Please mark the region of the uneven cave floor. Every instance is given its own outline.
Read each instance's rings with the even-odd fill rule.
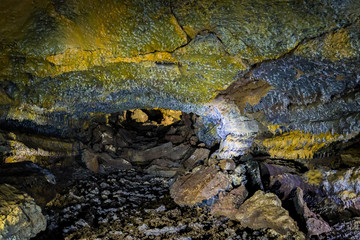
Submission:
[[[157,239],[276,239],[271,236],[271,231],[263,230],[257,231],[242,228],[239,224],[224,217],[217,217],[209,213],[209,208],[205,206],[199,207],[182,207],[175,204],[169,193],[169,185],[172,179],[141,173],[131,170],[108,169],[106,174],[95,174],[88,170],[79,168],[72,174],[72,178],[64,179],[58,184],[63,186],[61,193],[43,210],[48,222],[47,230],[32,239]]]
[[[83,150],[89,153],[89,165],[82,159],[58,160],[46,167],[56,178],[56,185],[45,184],[41,175],[36,178],[32,175],[14,182],[14,186],[23,186],[23,190],[34,190],[29,192],[41,207],[47,221],[47,228],[32,239],[153,239],[234,239],[285,239],[274,230],[266,229],[256,230],[245,228],[238,222],[222,216],[216,216],[210,212],[210,207],[204,203],[191,207],[178,206],[170,196],[170,188],[177,177],[197,167],[212,164],[208,158],[197,162],[186,161],[189,157],[188,151],[205,150],[204,143],[198,141],[195,136],[196,116],[184,115],[181,120],[165,127],[160,124],[164,119],[155,114],[151,117],[151,111],[147,116],[154,124],[147,125],[140,122],[133,122],[140,117],[127,114],[126,121],[111,121],[107,123],[94,122],[89,128],[86,140],[83,141]],[[311,210],[326,217],[326,221],[331,225],[333,231],[310,239],[360,239],[360,218],[343,211],[339,212],[336,205],[323,206],[322,201],[318,202],[307,199]],[[257,166],[262,162],[289,167],[294,174],[302,174],[309,170],[298,162],[278,159],[271,159],[267,156],[257,157],[250,159],[235,159],[236,166],[250,162]],[[121,169],[126,165],[117,163],[112,156],[121,156],[126,159],[137,158],[137,162],[131,162],[132,169]],[[281,194],[275,186],[270,187],[264,178],[259,181],[266,193],[273,192],[281,198]],[[305,227],[301,225],[301,220],[292,215],[293,209],[283,200],[282,205],[287,210],[303,232],[307,233]],[[251,183],[246,186],[251,194],[260,189],[258,185]],[[182,154],[180,158],[169,155],[174,149]],[[207,149],[208,155],[219,147],[215,145]],[[248,172],[252,176],[252,167],[248,165]],[[95,165],[92,156],[98,156]],[[172,140],[172,149],[169,149],[169,144]],[[89,169],[98,169],[97,173]],[[120,115],[114,115],[117,120]],[[292,239],[290,235],[286,239]]]
[[[237,222],[221,216],[216,216],[210,213],[210,208],[206,205],[191,207],[178,206],[171,198],[169,192],[169,187],[173,179],[146,174],[132,169],[128,170],[108,169],[106,173],[94,173],[84,168],[52,170],[59,181],[57,185],[57,197],[42,209],[47,221],[47,229],[36,236],[33,240],[58,239],[175,239],[183,240],[208,239],[241,239],[245,240],[250,239],[282,239],[280,235],[269,229],[254,230],[243,227]],[[360,219],[355,218],[333,225],[333,231],[310,239],[356,239],[360,231],[348,231],[360,228]]]

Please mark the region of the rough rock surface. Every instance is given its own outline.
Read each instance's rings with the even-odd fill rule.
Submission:
[[[303,3],[295,0],[275,3],[261,0],[255,2],[248,0],[238,3],[227,1],[198,1],[194,2],[158,1],[134,1],[127,3],[112,1],[90,3],[86,0],[76,1],[61,1],[39,0],[32,3],[12,4],[11,0],[4,0],[0,9],[3,19],[0,30],[0,118],[3,127],[20,126],[47,133],[52,132],[67,137],[74,135],[73,126],[82,126],[82,121],[99,113],[111,113],[137,108],[149,108],[160,107],[196,113],[204,117],[205,127],[198,137],[214,142],[220,142],[219,160],[244,154],[253,142],[255,134],[267,132],[268,127],[285,134],[284,139],[258,143],[273,156],[288,158],[309,158],[322,153],[322,147],[336,140],[351,138],[359,132],[359,42],[359,3],[355,0],[319,0]],[[288,131],[310,132],[302,150],[282,143],[287,141]],[[220,91],[230,88],[228,92],[222,93],[222,98],[215,98]],[[328,133],[332,135],[329,139],[318,136],[311,136]],[[219,105],[224,98],[231,101]],[[295,139],[299,139],[299,132],[295,132]],[[225,112],[221,105],[229,107]]]
[[[2,0],[0,9],[0,130],[6,130],[8,136],[0,134],[0,163],[28,160],[49,165],[68,164],[81,153],[88,168],[96,172],[106,172],[107,168],[127,168],[135,164],[139,172],[143,171],[159,176],[176,176],[186,169],[189,173],[178,178],[171,193],[180,203],[191,205],[207,200],[214,201],[220,192],[246,184],[250,193],[258,189],[275,192],[281,198],[290,196],[298,186],[306,190],[299,173],[285,172],[270,174],[270,188],[265,184],[257,161],[246,161],[241,156],[251,154],[293,160],[311,161],[317,158],[327,163],[331,170],[322,166],[317,170],[307,172],[307,176],[313,174],[309,183],[320,187],[319,195],[338,207],[328,210],[337,212],[343,205],[347,220],[360,212],[358,160],[345,150],[358,144],[360,129],[360,2],[356,0],[273,1],[263,0],[229,1],[225,0],[169,1],[136,0],[132,1],[46,0],[22,1]],[[182,224],[157,226],[155,230],[147,225],[138,225],[144,236],[159,237],[159,233],[171,234],[185,231]],[[201,117],[185,116],[181,127],[165,129],[158,125],[166,126],[178,119],[176,115],[158,118],[159,107],[197,114]],[[225,158],[240,161],[241,165],[228,167],[217,163]],[[342,157],[342,163],[332,164],[331,156]],[[126,124],[127,131],[123,130],[124,124],[129,118],[135,121]],[[321,203],[314,201],[308,205],[309,209]],[[353,169],[335,169],[343,164]],[[12,130],[27,134],[13,136]],[[114,113],[131,109],[123,115]],[[87,225],[79,219],[78,225]],[[201,152],[195,148],[208,148]],[[208,160],[208,152],[213,153]]]
[[[319,236],[319,239],[329,239],[327,240],[343,239],[356,240],[360,238],[360,219],[359,217],[348,221],[336,224],[331,228],[334,229],[330,232]]]
[[[142,174],[132,170],[114,170],[105,174],[95,174],[85,169],[79,169],[72,179],[66,179],[69,183],[62,193],[55,200],[51,202],[45,210],[49,226],[46,231],[39,234],[34,240],[63,239],[136,239],[224,239],[245,240],[249,239],[260,240],[268,240],[282,236],[269,230],[252,230],[248,228],[244,228],[236,222],[223,217],[215,217],[207,207],[182,207],[175,204],[169,196],[169,179]]]
[[[177,204],[182,205],[186,205],[191,206],[197,204],[214,197],[220,192],[227,190],[231,188],[231,181],[228,175],[220,171],[214,165],[209,167],[202,167],[197,171],[184,176],[179,177],[172,186],[170,192],[172,197]]]
[[[191,156],[184,162],[184,166],[185,168],[190,169],[194,167],[195,165],[201,161],[204,161],[208,159],[210,152],[210,150],[205,148],[197,148]]]
[[[302,189],[307,192],[311,191],[315,192],[315,188],[305,182],[301,176],[293,174],[285,173],[283,174],[276,175],[270,177],[270,185],[269,185],[272,190],[280,195],[282,200],[287,199],[294,189],[298,188],[298,187]]]
[[[278,232],[285,235],[289,233],[294,233],[299,230],[296,223],[289,215],[288,211],[281,207],[281,202],[279,198],[274,194],[270,193],[265,194],[263,191],[259,190],[251,197],[242,204],[235,215],[236,220],[237,220],[244,226],[250,227],[252,229],[269,228],[273,229]]]
[[[29,239],[34,236],[41,231],[46,230],[46,220],[42,212],[40,207],[35,203],[33,198],[11,186],[6,184],[1,184],[0,187],[0,239],[11,239],[18,240]]]
[[[307,230],[307,234],[309,237],[313,235],[320,235],[320,234],[329,232],[332,230],[328,223],[327,222],[323,220],[321,216],[314,213],[309,209],[306,203],[303,198],[304,196],[303,191],[301,188],[297,188],[295,197],[293,199],[296,211],[301,218],[305,222]]]
[[[234,189],[227,193],[223,192],[219,194],[219,200],[211,207],[211,211],[216,214],[225,216],[230,218],[231,219],[235,220],[235,217],[238,210],[242,203],[244,202],[248,195],[248,191],[244,185],[243,185]]]
[[[343,170],[339,170],[325,171],[323,174],[324,181],[322,183],[329,195],[337,202],[347,208],[351,208],[358,212],[360,211],[360,168],[353,167],[348,169]]]

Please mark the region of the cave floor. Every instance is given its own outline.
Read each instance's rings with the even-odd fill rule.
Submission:
[[[279,239],[279,235],[274,231],[267,229],[255,230],[244,228],[237,222],[224,217],[211,215],[209,208],[205,205],[193,207],[184,207],[176,205],[169,193],[169,187],[172,182],[171,178],[158,177],[133,170],[121,170],[112,168],[106,169],[106,172],[97,174],[83,168],[75,168],[69,170],[54,171],[58,180],[57,187],[58,196],[44,207],[44,214],[47,219],[47,229],[36,236],[33,240],[56,239],[174,239],[184,240],[205,239],[225,239],[229,240],[244,239]],[[332,232],[318,237],[317,239],[342,239],[342,224]],[[349,229],[345,225],[344,230]]]
[[[85,169],[76,169],[70,179],[67,174],[57,185],[62,187],[54,200],[49,203],[45,209],[45,214],[48,221],[48,228],[33,239],[135,239],[259,239],[274,239],[269,231],[264,230],[256,231],[242,228],[239,224],[224,217],[217,217],[209,213],[208,207],[185,207],[177,206],[170,197],[169,188],[171,182],[170,178],[157,177],[132,170],[124,170],[108,169],[106,174],[95,174]]]

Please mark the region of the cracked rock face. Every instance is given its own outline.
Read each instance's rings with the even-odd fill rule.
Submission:
[[[12,239],[16,240],[29,239],[37,234],[41,231],[45,230],[46,226],[46,220],[41,211],[41,208],[35,203],[33,198],[11,186],[7,184],[2,184],[0,187],[0,239]]]
[[[358,11],[360,7],[358,1],[314,1],[303,3],[292,1],[270,3],[266,1],[244,1],[237,3],[226,1],[134,1],[130,2],[114,1],[99,2],[38,0],[32,3],[12,4],[12,1],[4,1],[0,9],[4,18],[0,33],[0,106],[0,119],[14,119],[40,125],[48,125],[55,129],[65,129],[77,121],[78,117],[88,117],[95,112],[110,113],[135,108],[160,107],[207,115],[209,105],[217,105],[212,100],[222,91],[245,78],[248,84],[237,93],[246,99],[237,106],[249,117],[245,120],[256,120],[266,127],[271,125],[315,133],[333,132],[347,135],[351,131],[358,131],[359,105],[356,90],[359,84],[358,66],[359,62]],[[231,149],[222,156],[241,153],[251,144],[252,139],[237,134],[233,136],[221,136],[223,147]],[[257,133],[257,126],[246,126],[245,132]],[[241,143],[237,146],[227,144],[232,138]],[[219,124],[219,118],[213,118],[212,123]]]

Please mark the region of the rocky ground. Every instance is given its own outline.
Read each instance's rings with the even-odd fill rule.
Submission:
[[[70,185],[47,206],[45,211],[48,222],[47,230],[39,234],[35,239],[49,239],[49,235],[54,239],[187,239],[273,239],[270,231],[263,230],[257,231],[243,228],[239,224],[224,217],[216,217],[209,213],[209,207],[180,207],[170,198],[169,189],[170,179],[136,172],[135,170],[118,170],[105,174],[95,174],[87,170],[81,170],[74,174],[80,179],[73,179]],[[277,233],[271,233],[275,237]]]
[[[200,120],[196,115],[179,113],[174,111],[138,109],[91,120],[78,136],[84,136],[77,142],[79,156],[72,157],[67,144],[53,139],[46,141],[30,135],[2,134],[4,150],[12,147],[13,151],[2,151],[6,159],[24,159],[30,155],[35,163],[29,162],[7,163],[0,168],[0,182],[16,186],[15,194],[22,190],[30,195],[29,202],[36,202],[42,209],[42,215],[37,205],[31,204],[43,221],[37,232],[44,229],[45,217],[47,224],[46,230],[39,233],[34,239],[223,239],[360,239],[359,168],[342,160],[319,158],[309,162],[278,159],[251,150],[241,157],[230,159],[220,158],[219,144],[206,145],[197,138]],[[15,239],[27,239],[36,235],[31,232]],[[19,226],[20,222],[14,221],[7,229]],[[27,229],[31,230],[31,222],[36,222],[37,218],[31,221]],[[38,148],[33,148],[36,141]]]
[[[34,238],[39,240],[50,239],[91,239],[203,239],[283,239],[283,236],[270,229],[253,230],[243,226],[237,221],[231,220],[227,217],[217,216],[211,213],[211,209],[206,205],[190,207],[180,207],[171,198],[169,192],[169,185],[172,179],[140,173],[133,170],[116,170],[103,174],[96,174],[85,169],[80,169],[73,173],[73,178],[67,182],[68,186],[51,202],[47,206],[44,211],[47,221],[47,229]],[[332,226],[332,231],[311,239],[357,239],[360,235],[360,218],[353,218]],[[287,236],[286,239],[296,239],[295,236]]]

